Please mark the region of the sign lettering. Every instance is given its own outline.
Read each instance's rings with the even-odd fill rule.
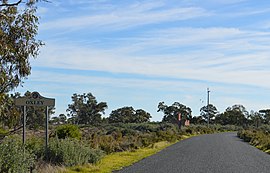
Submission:
[[[38,105],[44,105],[44,101],[40,101],[30,100],[26,100],[26,103],[24,104],[29,105],[35,106]]]
[[[22,106],[55,106],[55,99],[42,97],[38,92],[34,92],[30,95],[32,96],[17,98],[15,101],[15,105]]]

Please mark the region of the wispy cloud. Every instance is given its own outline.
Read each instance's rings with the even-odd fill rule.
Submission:
[[[263,45],[264,41],[261,46],[257,43],[252,49],[258,49],[255,53],[248,52],[241,54],[245,47],[244,42],[252,44],[248,42],[261,42],[260,34],[254,34],[248,39],[243,37],[243,32],[232,29],[211,29],[207,32],[206,29],[196,31],[199,32],[192,37],[189,37],[193,34],[187,34],[187,38],[180,38],[181,41],[170,43],[170,37],[163,36],[166,34],[162,34],[161,38],[151,39],[151,41],[144,41],[141,45],[135,42],[135,46],[143,48],[169,46],[176,46],[187,45],[191,46],[195,45],[199,46],[197,51],[184,52],[178,51],[174,54],[162,55],[151,54],[141,55],[130,54],[128,50],[132,50],[132,44],[126,48],[122,48],[99,49],[91,47],[82,47],[74,45],[67,45],[61,46],[53,44],[51,45],[48,44],[46,50],[38,60],[34,62],[37,66],[45,66],[69,69],[94,70],[101,71],[106,71],[114,73],[129,73],[146,75],[161,76],[185,78],[197,80],[203,80],[217,82],[234,83],[261,86],[262,87],[269,87],[270,83],[266,81],[269,71],[265,65],[270,63],[268,58],[269,50]],[[224,42],[221,46],[219,42],[224,38]],[[225,39],[228,37],[234,41],[228,41]],[[258,38],[254,36],[259,35]],[[201,46],[198,42],[202,44]]]
[[[128,6],[122,6],[112,10],[110,12],[106,13],[86,15],[85,13],[79,16],[64,18],[50,21],[42,24],[40,28],[43,30],[56,29],[66,29],[64,28],[73,29],[80,29],[84,28],[91,29],[101,28],[107,30],[116,30],[129,28],[143,25],[152,24],[163,22],[179,21],[184,20],[205,16],[209,16],[211,14],[202,8],[198,7],[175,7],[171,8],[163,7],[163,3],[152,2],[150,3],[140,3],[132,4]]]
[[[40,12],[46,14],[41,21],[40,34],[46,44],[38,58],[32,61],[34,69],[29,79],[32,85],[42,88],[44,91],[56,89],[61,93],[96,91],[104,98],[109,95],[112,103],[138,103],[142,100],[156,104],[158,100],[172,102],[179,99],[192,106],[196,109],[201,106],[199,101],[204,93],[204,89],[209,86],[214,90],[213,102],[222,109],[232,104],[239,103],[247,104],[251,109],[253,105],[257,108],[266,107],[268,102],[265,95],[270,89],[269,73],[270,53],[269,45],[270,41],[269,24],[267,20],[269,8],[262,3],[256,3],[250,0],[209,0],[201,1],[197,0],[181,1],[174,0],[120,1],[103,0],[99,1],[67,0],[69,1],[55,0],[52,10],[47,4]],[[41,69],[61,69],[63,73],[55,71],[50,72]],[[129,101],[127,96],[119,98],[117,92],[130,96]],[[253,99],[258,97],[256,105],[252,103]],[[103,72],[107,74],[99,76],[97,72]],[[154,113],[156,108],[154,104]]]

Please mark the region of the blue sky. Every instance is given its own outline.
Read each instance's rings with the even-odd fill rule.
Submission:
[[[99,102],[106,101],[109,107],[106,111],[106,117],[113,110],[125,106],[132,106],[136,109],[143,109],[151,113],[154,121],[162,120],[162,113],[157,113],[157,104],[162,101],[169,105],[176,101],[191,107],[194,115],[199,115],[199,109],[205,105],[207,86],[211,91],[211,101],[221,113],[229,106],[236,104],[242,104],[249,110],[258,110],[270,107],[269,103],[270,93],[270,12],[269,1],[263,0],[258,1],[250,0],[133,0],[127,1],[105,0],[52,0],[52,3],[40,3],[38,11],[40,17],[39,38],[47,44],[42,48],[39,57],[31,60],[32,68],[32,73],[22,86],[15,90],[20,92],[31,91],[38,91],[44,96],[56,98],[56,114],[66,113],[67,105],[71,103],[71,97],[74,92],[79,94],[91,92]]]

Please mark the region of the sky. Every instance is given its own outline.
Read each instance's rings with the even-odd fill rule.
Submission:
[[[51,0],[51,3],[39,3],[37,13],[40,18],[39,31],[37,38],[45,43],[36,59],[31,59],[32,70],[31,74],[21,87],[17,88],[15,92],[37,91],[44,96],[56,99],[56,115],[67,112],[68,104],[72,104],[71,97],[74,93],[81,94],[91,92],[96,98],[98,102],[107,102],[108,108],[104,116],[108,117],[111,111],[126,106],[131,106],[135,109],[143,109],[152,114],[152,121],[162,121],[163,114],[157,111],[158,102],[164,101],[168,105],[178,102],[191,108],[193,116],[199,116],[200,108],[206,104],[208,86],[210,90],[210,103],[215,105],[220,112],[235,104],[243,104],[248,111],[269,108],[270,90],[270,2],[266,0],[159,0],[131,0],[127,1],[111,0]]]

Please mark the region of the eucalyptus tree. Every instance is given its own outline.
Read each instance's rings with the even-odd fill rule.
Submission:
[[[218,110],[217,109],[213,104],[209,104],[208,106],[203,106],[200,110],[200,115],[205,119],[203,120],[208,121],[208,115],[209,117],[209,121],[212,122],[213,122],[213,119],[214,121],[216,115],[218,114]]]
[[[108,119],[109,123],[140,123],[149,122],[151,117],[150,113],[149,113],[142,109],[138,109],[136,110],[132,107],[123,107],[112,111]]]
[[[39,53],[39,49],[43,44],[41,41],[36,39],[38,31],[38,18],[36,14],[37,8],[35,0],[28,0],[24,1],[22,0],[14,1],[4,0],[0,0],[0,100],[5,98],[5,93],[7,93],[21,84],[25,78],[30,75],[31,71],[30,59],[37,57]]]
[[[77,124],[90,124],[95,125],[101,123],[102,119],[102,114],[105,114],[105,109],[109,108],[108,107],[106,102],[102,102],[98,103],[95,96],[92,95],[92,93],[84,93],[82,94],[73,94],[72,99],[73,103],[68,105],[68,110],[67,108],[68,115],[70,118],[69,122],[71,122]]]
[[[4,127],[12,128],[15,129],[19,126],[20,126],[21,115],[21,111],[14,103],[14,99],[19,97],[21,95],[18,93],[14,93],[16,94],[5,94],[0,101],[0,124]]]
[[[178,102],[174,102],[173,104],[169,106],[164,103],[165,102],[160,102],[158,105],[158,112],[162,112],[164,113],[164,117],[163,117],[162,121],[165,122],[175,123],[179,125],[179,127],[184,124],[185,120],[191,120],[192,116],[191,114],[192,112],[191,108],[187,107],[187,106],[182,104]],[[180,124],[179,122],[178,117],[180,113],[181,117]]]
[[[261,113],[263,117],[263,121],[265,125],[266,124],[270,125],[270,109],[266,109],[262,110],[259,110],[259,113]]]
[[[230,124],[233,125],[246,126],[249,114],[245,107],[242,105],[233,105],[232,107],[228,107],[224,112],[216,116],[215,120],[217,124],[218,123],[224,125]]]
[[[259,113],[261,112],[256,112],[252,110],[249,115],[248,118],[249,122],[250,120],[251,125],[252,125],[258,128],[263,122],[263,114]]]

